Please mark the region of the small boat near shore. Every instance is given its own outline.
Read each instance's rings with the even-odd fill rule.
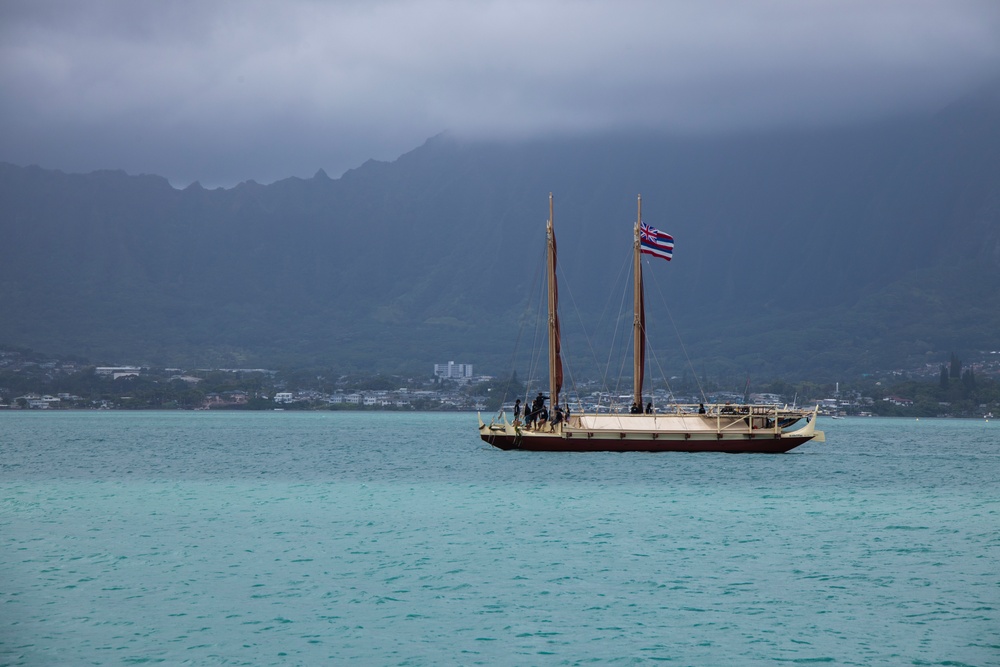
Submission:
[[[479,415],[479,433],[482,440],[502,450],[583,452],[592,451],[635,452],[668,452],[784,453],[810,441],[824,442],[824,433],[815,429],[819,406],[809,409],[790,408],[776,405],[733,404],[678,404],[656,414],[591,412],[569,413],[560,402],[563,378],[558,309],[558,287],[556,277],[556,244],[553,223],[553,200],[549,196],[549,218],[546,224],[548,315],[549,397],[553,419],[525,424],[516,415],[512,421],[503,411],[487,424]],[[646,339],[641,254],[645,253],[670,259],[674,242],[670,236],[643,224],[640,196],[633,240],[633,384],[634,406],[642,406]]]

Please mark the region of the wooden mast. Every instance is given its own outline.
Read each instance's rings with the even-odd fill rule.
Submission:
[[[633,353],[634,402],[640,409],[644,406],[642,396],[645,350],[644,311],[643,287],[640,255],[641,257],[641,249],[640,229],[642,218],[641,194],[637,198],[637,218],[634,230],[634,288]]]
[[[553,196],[549,193],[549,217],[546,228],[547,244],[548,302],[548,332],[549,384],[550,408],[553,409],[558,405],[563,376],[560,352],[561,347],[558,314],[558,289],[556,275],[556,245],[553,224],[554,215]]]

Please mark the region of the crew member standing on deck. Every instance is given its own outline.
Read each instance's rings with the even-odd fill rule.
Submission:
[[[541,413],[545,406],[545,402],[548,397],[544,396],[542,392],[539,392],[533,402],[532,407],[533,412],[537,414]]]

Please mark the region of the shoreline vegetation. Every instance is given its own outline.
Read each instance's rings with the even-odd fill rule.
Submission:
[[[94,366],[80,359],[51,357],[25,349],[0,348],[0,409],[68,409],[295,410],[479,411],[496,412],[539,387],[534,379],[525,385],[515,374],[508,378],[481,376],[462,382],[438,378],[364,373],[343,373],[328,369],[279,370],[257,369],[196,369]],[[833,416],[873,416],[982,418],[1000,414],[1000,358],[979,360],[966,366],[953,354],[949,363],[906,371],[893,370],[833,384],[772,380],[749,383],[749,378],[678,379],[669,386],[655,382],[649,397],[659,407],[678,402],[746,402],[809,405],[820,403],[822,414]],[[594,382],[582,382],[570,391],[569,404],[599,402],[614,409],[617,397]]]

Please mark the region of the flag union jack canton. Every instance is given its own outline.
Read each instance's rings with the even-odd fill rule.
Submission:
[[[674,240],[672,236],[666,233],[649,226],[645,223],[640,223],[640,249],[642,253],[657,256],[669,261],[671,260],[674,246]]]

